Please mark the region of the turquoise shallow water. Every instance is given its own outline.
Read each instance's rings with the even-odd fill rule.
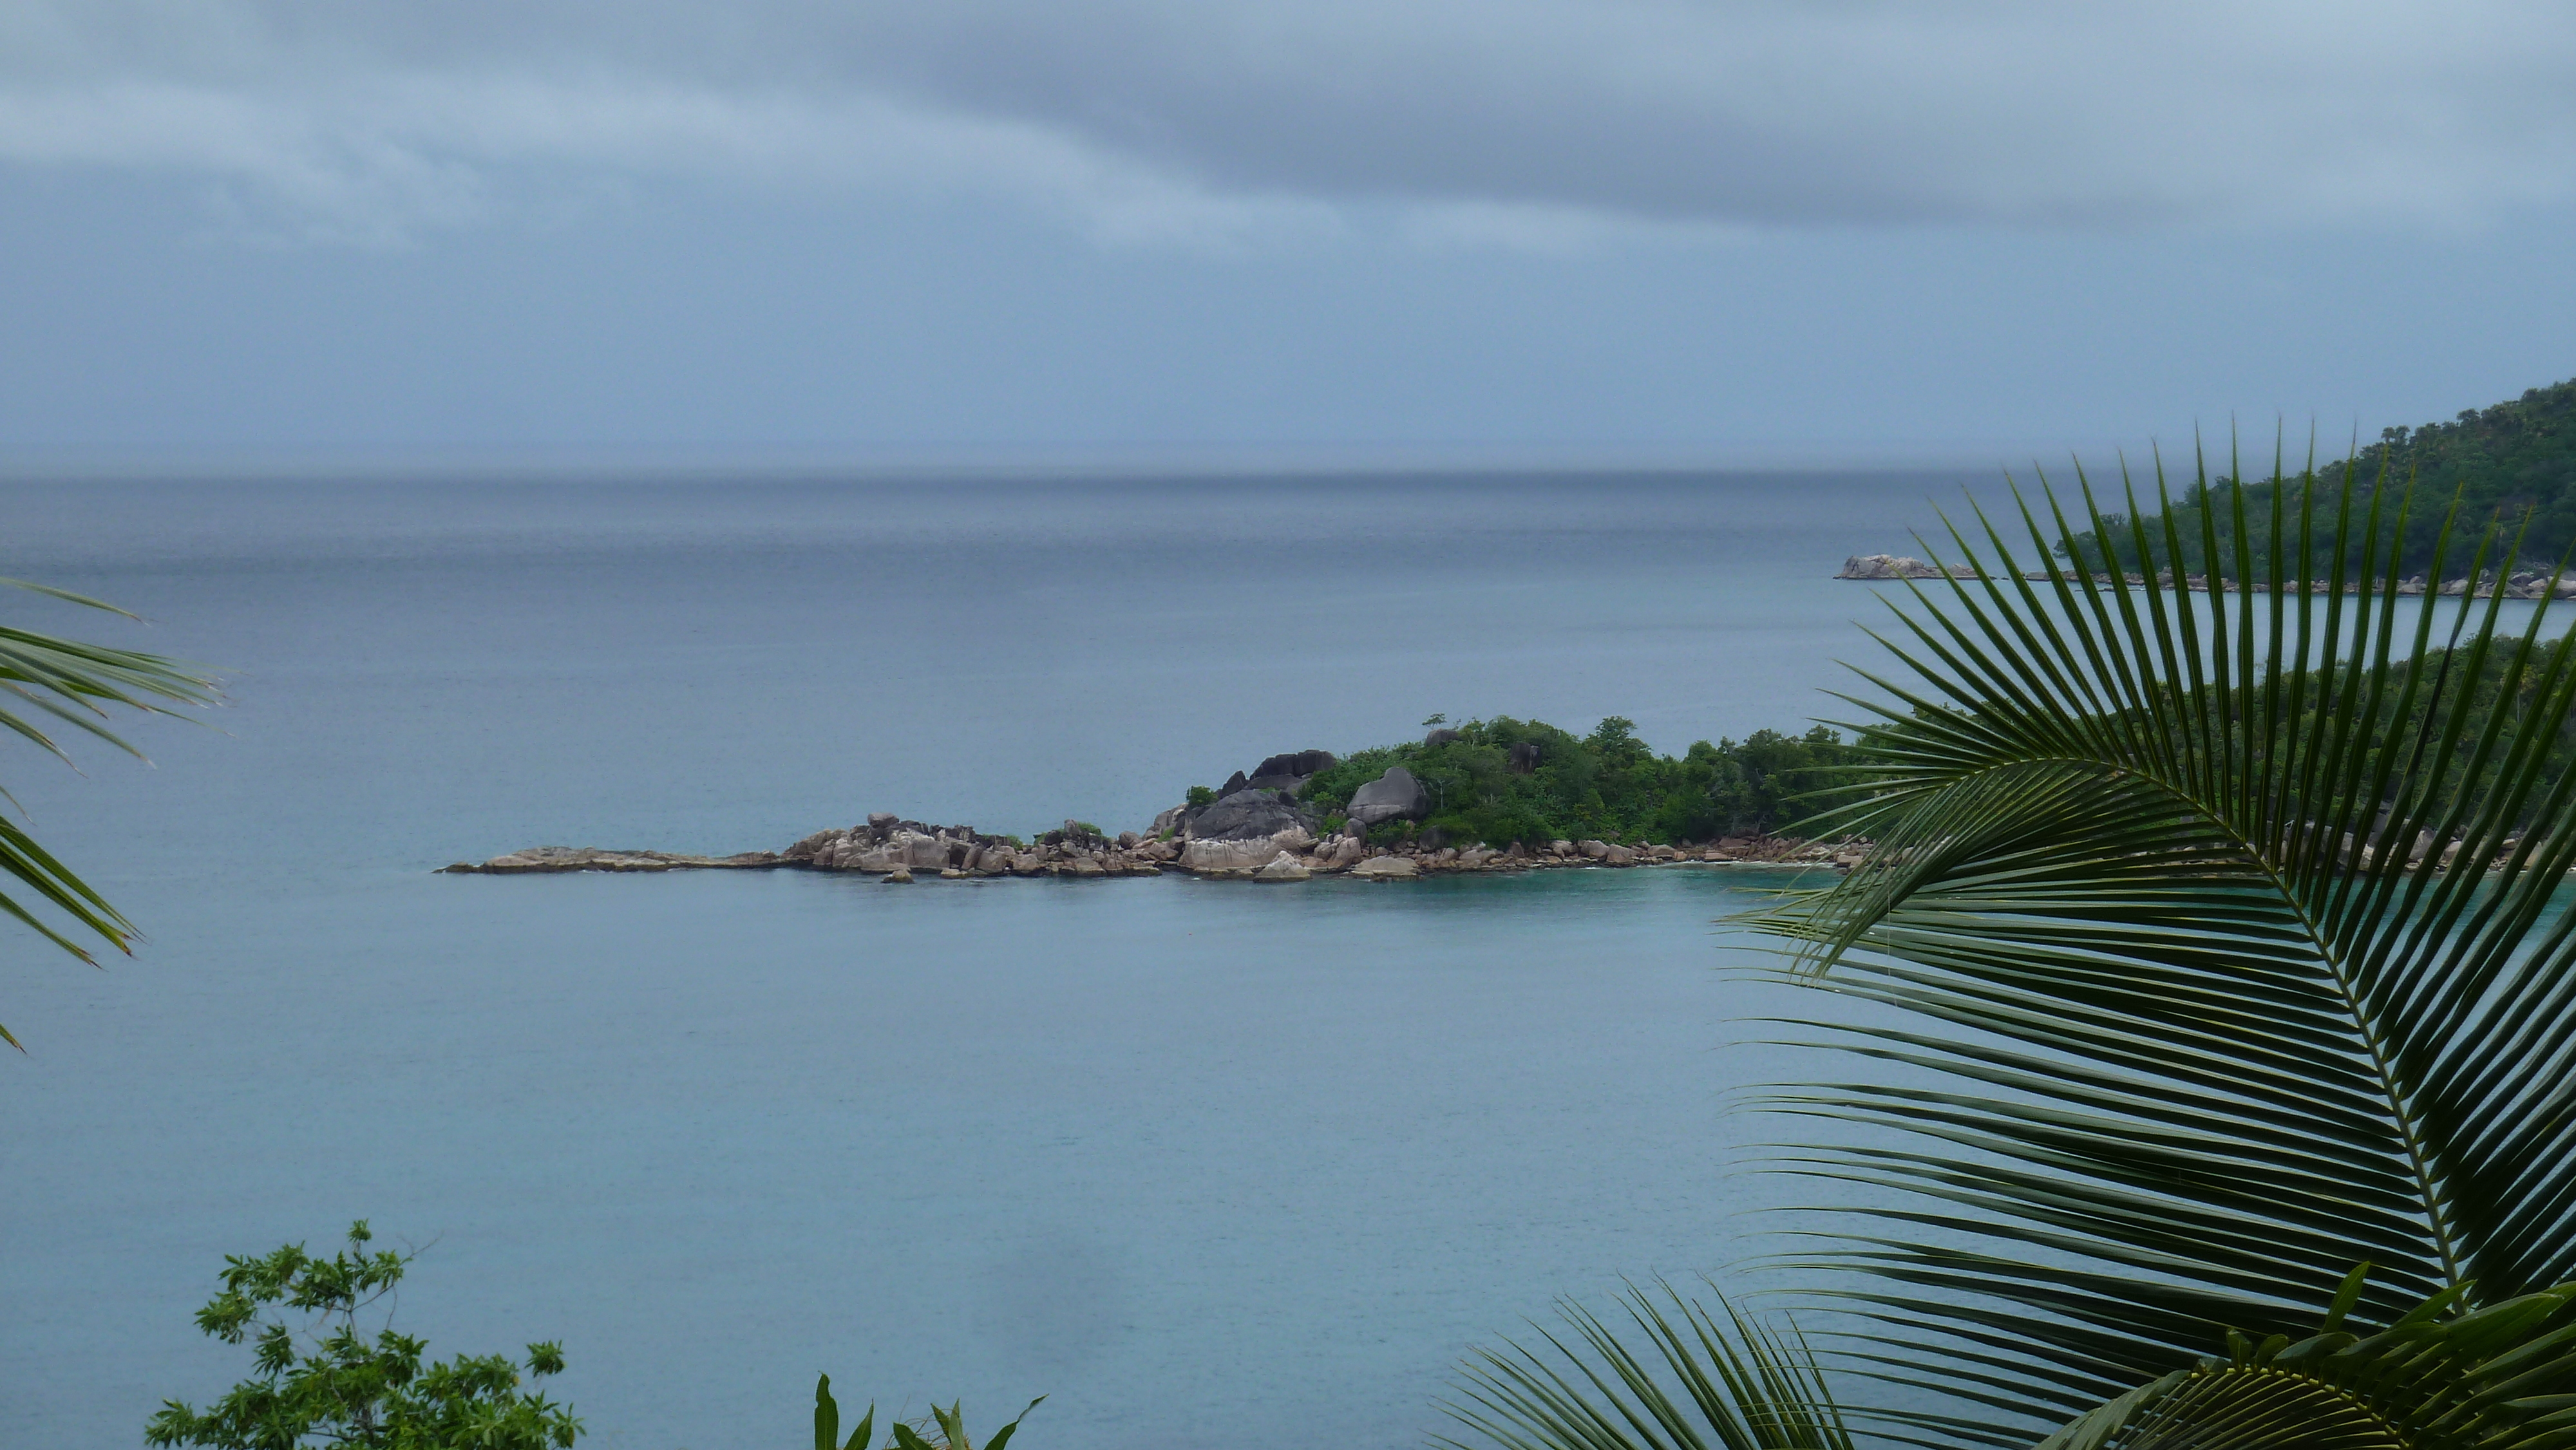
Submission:
[[[141,956],[94,973],[13,939],[0,1014],[32,1050],[0,1064],[0,1445],[131,1444],[160,1397],[218,1393],[245,1364],[188,1325],[225,1253],[328,1238],[352,1216],[431,1248],[401,1300],[402,1324],[449,1351],[561,1338],[572,1363],[559,1385],[606,1447],[743,1446],[796,1435],[814,1373],[896,1403],[962,1394],[984,1425],[1044,1392],[1032,1447],[1418,1443],[1440,1424],[1432,1399],[1462,1349],[1622,1276],[1723,1269],[1787,1189],[1728,1169],[1752,1130],[1721,1111],[1731,1088],[1810,1069],[1737,1020],[1789,1006],[1721,973],[1744,945],[1714,924],[1762,881],[1720,871],[1586,872],[1394,886],[1012,881],[896,887],[804,875],[501,879],[432,876],[444,861],[545,842],[723,850],[775,845],[874,809],[1025,832],[1074,815],[1119,828],[1273,751],[1400,739],[1430,712],[1530,714],[1578,729],[1619,712],[1661,749],[1833,712],[1834,657],[1867,658],[1873,588],[1825,578],[1845,554],[1901,547],[1950,478],[1560,478],[1054,483],[12,486],[1,570],[104,594],[154,617],[149,631],[81,620],[90,633],[234,666],[222,728],[147,727],[156,770],[85,749],[79,777],[21,751],[5,776],[43,833],[151,932]]]

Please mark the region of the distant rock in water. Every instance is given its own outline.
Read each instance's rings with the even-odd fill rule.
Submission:
[[[1876,554],[1865,556],[1850,556],[1834,578],[1868,580],[1941,578],[1945,575],[1940,567],[1912,557]],[[1953,577],[1974,577],[1974,569],[1965,565],[1954,565],[1948,570]]]
[[[679,869],[766,869],[786,863],[786,858],[776,852],[756,851],[721,857],[653,851],[543,846],[516,851],[479,863],[458,863],[445,871],[504,874],[592,871],[617,872],[652,872]]]

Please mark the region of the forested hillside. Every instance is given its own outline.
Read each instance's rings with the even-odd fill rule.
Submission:
[[[2520,545],[2525,568],[2551,568],[2576,542],[2576,379],[2526,392],[2521,398],[2416,428],[2392,427],[2348,460],[2368,488],[2385,479],[2401,491],[2411,478],[2415,487],[2399,539],[2395,492],[2384,502],[2380,544],[2399,543],[2402,568],[2411,573],[2430,570],[2434,547],[2455,492],[2460,500],[2455,540],[2442,568],[2446,579],[2466,574],[2478,538],[2490,523],[2501,523],[2504,543],[2529,520]],[[2258,459],[2250,450],[2243,460],[2247,544],[2257,578],[2262,576],[2272,537],[2271,450],[2267,439]],[[2197,513],[2197,486],[2177,490],[2179,539],[2191,573],[2211,572]],[[2291,486],[2283,502],[2285,559],[2299,544],[2306,459],[2303,447],[2282,461]],[[2234,500],[2221,493],[2218,573],[2235,577]],[[2340,447],[2316,463],[2316,475],[2332,497],[2347,462]],[[2134,567],[2137,555],[2124,516],[2112,516],[2111,541],[2124,565]],[[2333,539],[2334,514],[2322,504],[2310,527],[2320,559]],[[2100,559],[2099,545],[2088,531],[2060,543],[2061,556],[2078,547],[2089,561]],[[2228,487],[2224,452],[2211,459],[2212,487]],[[2362,518],[2355,517],[2349,559],[2355,565],[2361,557]],[[2152,478],[2141,479],[2141,505],[2151,504]],[[2106,512],[2118,501],[2115,483],[2102,494]],[[2161,537],[2164,519],[2151,511],[2146,524]]]
[[[1438,731],[1427,741],[1365,750],[1308,780],[1300,796],[1337,818],[1357,788],[1401,764],[1420,781],[1433,804],[1420,828],[1450,840],[1494,845],[1589,838],[1625,843],[1709,842],[1731,835],[1789,832],[1855,795],[1841,786],[1864,752],[1821,725],[1797,736],[1761,729],[1742,741],[1696,742],[1679,758],[1655,755],[1625,718],[1611,717],[1583,738],[1542,722],[1497,717]],[[1373,829],[1371,839],[1398,840],[1417,828],[1399,820]]]

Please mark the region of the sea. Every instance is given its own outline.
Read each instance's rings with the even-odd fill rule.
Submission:
[[[1075,818],[1120,831],[1276,751],[1390,744],[1444,718],[1535,717],[1578,732],[1622,715],[1657,749],[1853,717],[1902,587],[1831,579],[1847,554],[1906,551],[2000,474],[1561,474],[711,477],[6,483],[0,571],[114,601],[142,624],[7,591],[5,620],[220,666],[230,704],[195,719],[118,722],[149,762],[69,732],[73,770],[14,740],[0,775],[31,830],[143,928],[137,952],[93,971],[15,928],[1,933],[0,1018],[26,1046],[0,1056],[0,1446],[130,1446],[165,1399],[205,1403],[251,1372],[250,1354],[194,1327],[229,1255],[334,1245],[354,1219],[417,1257],[386,1314],[440,1357],[560,1341],[569,1367],[545,1389],[577,1410],[591,1446],[670,1450],[804,1443],[818,1373],[848,1406],[912,1417],[961,1398],[977,1441],[1037,1396],[1025,1450],[1422,1445],[1445,1433],[1460,1360],[1658,1276],[1697,1294],[1753,1292],[1817,1187],[1762,1171],[1781,1126],[1742,1111],[1748,1089],[1822,1070],[1770,1017],[1827,1012],[1834,998],[1760,980],[1772,957],[1728,920],[1786,880],[1729,869],[1587,870],[1403,884],[988,880],[911,885],[795,872],[481,878],[435,868],[540,843],[722,852],[773,847],[876,811],[1026,835]]]

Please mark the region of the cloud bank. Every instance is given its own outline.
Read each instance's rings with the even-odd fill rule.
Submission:
[[[1328,233],[1356,215],[1396,216],[1412,235],[1564,238],[1591,226],[1951,225],[2112,230],[2371,218],[2462,224],[2576,191],[2576,12],[2540,3],[2070,5],[1849,0],[1722,4],[1696,0],[957,0],[920,4],[742,0],[733,4],[282,0],[14,0],[0,11],[0,163],[132,170],[195,179],[290,232],[373,240],[466,223],[590,187],[675,175],[792,191],[885,187],[1038,206],[1111,239]]]

